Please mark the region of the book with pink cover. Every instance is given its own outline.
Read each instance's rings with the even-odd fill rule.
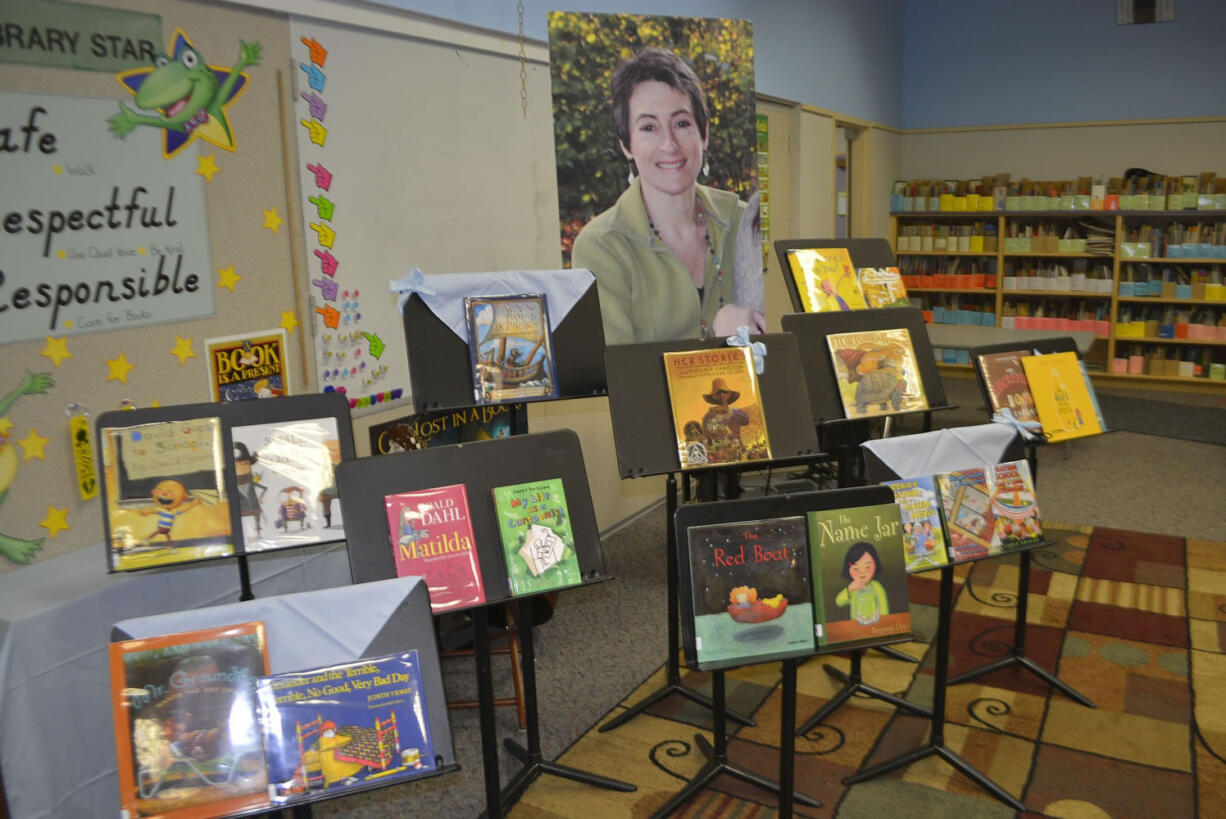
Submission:
[[[437,613],[470,607],[485,602],[485,596],[465,488],[463,483],[393,494],[385,497],[389,532],[398,576],[422,576],[427,584],[432,612]]]

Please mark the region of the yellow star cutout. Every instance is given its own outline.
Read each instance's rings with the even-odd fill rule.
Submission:
[[[68,349],[66,337],[54,338],[50,336],[46,336],[46,343],[44,348],[40,354],[48,358],[53,362],[55,367],[59,367],[65,358],[73,357],[73,354]]]
[[[54,540],[59,531],[70,530],[71,526],[67,522],[68,508],[62,508],[58,509],[54,507],[48,506],[47,516],[38,524],[47,530],[50,538]]]
[[[125,354],[121,353],[116,359],[110,360],[106,360],[110,371],[106,380],[117,380],[123,383],[127,384],[127,376],[129,372],[133,367],[127,360]]]
[[[279,228],[283,221],[279,215],[276,207],[263,211],[265,217],[263,227],[270,230],[275,234],[279,234]]]
[[[45,460],[45,447],[50,439],[40,436],[36,429],[31,428],[29,432],[25,438],[17,441],[24,451],[24,460],[28,461],[36,457]]]
[[[286,330],[287,332],[292,333],[298,325],[298,322],[292,310],[290,311],[281,311],[281,321],[279,326]]]
[[[53,166],[53,172],[58,175],[60,175],[63,173],[64,169],[62,165],[57,164]]]
[[[14,426],[14,424],[9,420],[7,416],[0,416],[0,437],[5,437],[10,433]]]
[[[198,166],[195,172],[206,179],[206,181],[211,182],[214,175],[220,171],[220,169],[216,162],[213,154],[203,154],[198,156]]]
[[[176,334],[176,346],[169,352],[173,355],[178,357],[181,366],[185,363],[188,358],[194,358],[195,354],[192,348],[192,339],[188,338],[182,338]]]
[[[235,292],[235,285],[242,280],[241,276],[235,272],[234,266],[231,265],[227,267],[218,269],[217,272],[220,278],[218,286],[228,288],[231,292]]]

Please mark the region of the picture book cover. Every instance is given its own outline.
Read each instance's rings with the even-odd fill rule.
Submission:
[[[804,516],[689,527],[687,534],[691,593],[682,590],[686,661],[699,666],[714,663],[752,664],[780,657],[811,653],[816,649],[809,574],[809,556]]]
[[[385,496],[388,524],[397,577],[421,576],[427,584],[432,611],[436,614],[476,605],[486,601],[465,486],[455,484]]]
[[[344,539],[345,535],[334,470],[341,458],[340,438],[335,417],[320,418],[261,424],[235,426],[231,428],[234,470],[236,476],[244,549],[249,552],[307,545]]]
[[[926,409],[928,405],[909,331],[905,328],[826,335],[844,410],[848,418],[859,418]]]
[[[105,501],[103,506],[111,571],[131,570],[233,554],[235,550],[228,499],[225,486],[225,457],[220,418],[211,417],[142,424],[130,427],[103,427],[101,439]]]
[[[808,513],[814,596],[818,622],[818,643],[823,647],[845,644],[865,644],[909,634],[911,630],[909,595],[903,539],[903,526],[898,504],[890,503]]]
[[[438,765],[430,733],[428,711],[417,650],[296,672],[264,676],[255,681],[268,771],[268,796],[277,804],[397,782],[435,771]]]
[[[792,249],[788,251],[788,263],[805,312],[843,311],[867,308],[849,252],[842,248],[822,248],[818,249]]]
[[[109,662],[121,809],[127,817],[161,816],[177,819],[220,816],[269,805],[268,784],[255,695],[255,680],[268,672],[263,622],[250,623],[110,643]]]
[[[859,268],[857,272],[861,291],[869,308],[901,306],[911,306],[898,266],[873,268]]]
[[[476,405],[557,397],[558,391],[546,297],[542,294],[521,294],[501,297],[465,297],[465,314]]]
[[[486,405],[453,409],[424,411],[370,426],[369,437],[372,455],[501,438],[527,433],[527,405],[523,403]]]
[[[727,347],[714,349],[663,353],[664,364],[681,469],[771,458],[771,452],[763,405],[750,349],[746,347]]]
[[[922,571],[949,563],[935,484],[931,476],[920,477],[887,481],[883,484],[891,488],[900,511],[903,528],[903,542],[907,573]]]
[[[1100,434],[1104,431],[1096,406],[1096,399],[1091,397],[1092,388],[1088,383],[1075,352],[1057,353],[1024,357],[1022,362],[1033,397],[1040,422],[1049,442],[1054,442]]]
[[[1036,545],[1043,540],[1040,515],[1029,463],[1024,460],[996,464],[993,468],[993,481],[991,499],[991,507],[995,522],[994,545],[1005,551]]]
[[[259,332],[206,339],[205,344],[207,355],[211,400],[226,402],[290,395],[290,371],[287,354],[287,335],[284,329],[278,328]]]
[[[989,467],[982,466],[938,474],[935,478],[946,523],[949,541],[948,545],[950,560],[957,561],[985,557],[992,553],[995,534],[995,519],[991,503],[992,491]]]
[[[498,487],[492,490],[500,536],[504,551],[508,577],[513,595],[531,594],[581,584],[582,578],[574,543],[562,480],[554,478],[545,480]]]
[[[980,369],[983,375],[991,407],[995,413],[1008,409],[1019,422],[1040,422],[1025,370],[1022,365],[1022,359],[1031,355],[1026,349],[985,354],[978,356]]]

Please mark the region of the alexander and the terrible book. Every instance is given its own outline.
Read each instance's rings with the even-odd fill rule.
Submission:
[[[582,579],[574,543],[562,480],[555,478],[513,485],[496,487],[492,490],[499,532],[504,551],[508,578],[513,595],[533,594],[580,584]]]
[[[818,638],[820,647],[865,645],[889,640],[911,633],[909,595],[903,539],[903,528],[898,505],[891,503],[808,513],[810,548],[813,570],[814,597],[819,628]]]
[[[450,485],[389,495],[385,497],[388,526],[397,576],[422,576],[427,584],[432,611],[437,614],[476,605],[486,601],[465,488],[463,484]]]
[[[433,772],[437,767],[417,651],[411,651],[297,672],[265,676],[255,682],[268,769],[269,795],[276,804],[394,783]]]
[[[267,673],[263,622],[249,623],[112,643],[108,646],[121,810],[128,817],[156,816],[183,819],[229,815],[268,805],[267,778],[256,704],[255,679]]]
[[[811,653],[816,649],[809,577],[809,559],[804,516],[794,516],[753,521],[690,527],[687,533],[690,590],[681,589],[682,619],[687,662],[698,667],[750,664],[785,657]]]
[[[751,351],[748,347],[723,347],[713,349],[663,353],[663,357],[680,466],[684,469],[770,458],[771,453],[764,411]]]
[[[859,418],[926,409],[928,405],[909,331],[905,328],[832,334],[826,336],[841,398],[847,418]]]

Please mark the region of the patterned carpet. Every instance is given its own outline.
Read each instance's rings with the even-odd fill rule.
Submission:
[[[1033,553],[1026,654],[1096,703],[1095,710],[1077,704],[1019,668],[1003,670],[947,689],[945,744],[1024,803],[1029,810],[1019,815],[934,756],[863,784],[844,786],[845,776],[924,744],[929,723],[874,699],[855,697],[796,743],[796,789],[822,800],[822,808],[797,807],[795,815],[810,817],[1153,817],[1226,816],[1226,544],[1107,529],[1047,523],[1044,531],[1055,545]],[[679,791],[706,762],[695,735],[710,739],[709,715],[675,697],[607,734],[589,730],[558,760],[563,764],[633,782],[639,791],[623,795],[545,775],[532,784],[511,813],[512,817],[646,817]],[[1009,652],[1017,577],[1016,559],[1002,558],[956,570],[951,642],[951,675],[983,665]],[[755,717],[757,727],[731,728],[729,760],[776,780],[781,696],[778,662],[727,672],[728,706]],[[863,680],[918,704],[931,705],[939,574],[911,577],[915,640],[898,647],[922,663],[906,663],[870,650],[863,661]],[[724,775],[674,815],[686,817],[772,817],[778,815],[773,795]],[[824,662],[847,669],[844,655],[810,659],[799,668],[797,717],[802,722],[837,692],[840,684],[822,670]],[[662,668],[614,709],[614,713],[663,685]],[[709,676],[682,671],[687,684],[709,691]]]

